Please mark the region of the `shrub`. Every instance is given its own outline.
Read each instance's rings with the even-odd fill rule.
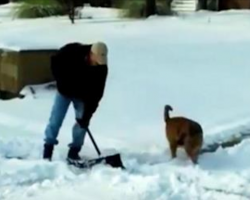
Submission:
[[[156,11],[158,15],[172,15],[174,14],[171,9],[171,4],[172,0],[157,0],[156,3],[156,9],[157,9]]]
[[[122,10],[123,8],[122,17],[137,18],[142,18],[146,17],[146,0],[139,0],[127,1],[121,0],[119,4],[118,5]],[[172,11],[171,10],[171,4],[172,0],[156,0],[156,14],[159,15],[173,15]]]
[[[17,2],[20,4],[14,8],[13,13],[14,11],[14,16],[20,18],[37,18],[53,16],[57,16],[66,15],[67,13],[67,9],[56,0],[21,0]]]
[[[146,16],[146,1],[144,0],[135,0],[133,1],[125,1],[121,6],[123,10],[122,15],[122,17],[137,18],[142,18]]]

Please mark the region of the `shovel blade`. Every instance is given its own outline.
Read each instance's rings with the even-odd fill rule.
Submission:
[[[115,168],[120,168],[125,169],[125,168],[122,162],[120,154],[117,154],[113,155],[105,157],[105,163]]]
[[[102,157],[97,158],[88,160],[83,161],[85,162],[77,163],[69,163],[70,165],[74,165],[75,167],[83,169],[86,168],[90,168],[98,164],[105,164],[109,165],[114,168],[120,168],[125,169],[125,168],[122,162],[120,154],[117,154],[113,155]]]

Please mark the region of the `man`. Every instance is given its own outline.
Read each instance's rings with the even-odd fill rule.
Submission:
[[[67,159],[74,162],[82,161],[81,160],[79,153],[83,145],[86,131],[86,129],[89,125],[91,117],[96,110],[103,95],[108,72],[107,59],[108,50],[106,44],[100,42],[88,45],[84,45],[79,43],[71,43],[64,46],[60,49],[56,55],[51,58],[51,65],[52,73],[57,84],[57,91],[48,124],[45,130],[45,140],[43,158],[46,159],[51,160],[53,152],[54,146],[58,144],[58,140],[57,139],[59,131],[71,102],[72,101],[75,112],[76,123],[73,127],[72,132],[73,140],[69,145],[69,149]]]

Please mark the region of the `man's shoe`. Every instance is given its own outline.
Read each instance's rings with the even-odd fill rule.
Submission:
[[[80,153],[81,148],[77,147],[70,147],[69,151],[68,152],[67,160],[68,164],[76,166],[81,166],[84,161],[84,159],[82,159],[79,155],[79,151]]]
[[[68,156],[66,156],[70,159],[75,160],[80,160],[81,158],[79,155],[79,153],[81,149],[82,148],[76,147],[70,147],[69,151],[68,152]]]
[[[44,145],[43,159],[45,159],[51,161],[54,147],[54,145],[46,144],[44,144]]]

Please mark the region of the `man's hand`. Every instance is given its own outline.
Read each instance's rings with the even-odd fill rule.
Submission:
[[[81,119],[76,119],[76,120],[81,127],[86,129],[87,128],[88,128],[90,120],[91,119],[87,119],[86,117]]]
[[[94,112],[95,112],[98,106],[98,103],[95,103],[85,102],[84,108],[84,112],[82,117],[81,119],[77,119],[77,121],[83,129],[84,128],[88,128],[89,124]]]

